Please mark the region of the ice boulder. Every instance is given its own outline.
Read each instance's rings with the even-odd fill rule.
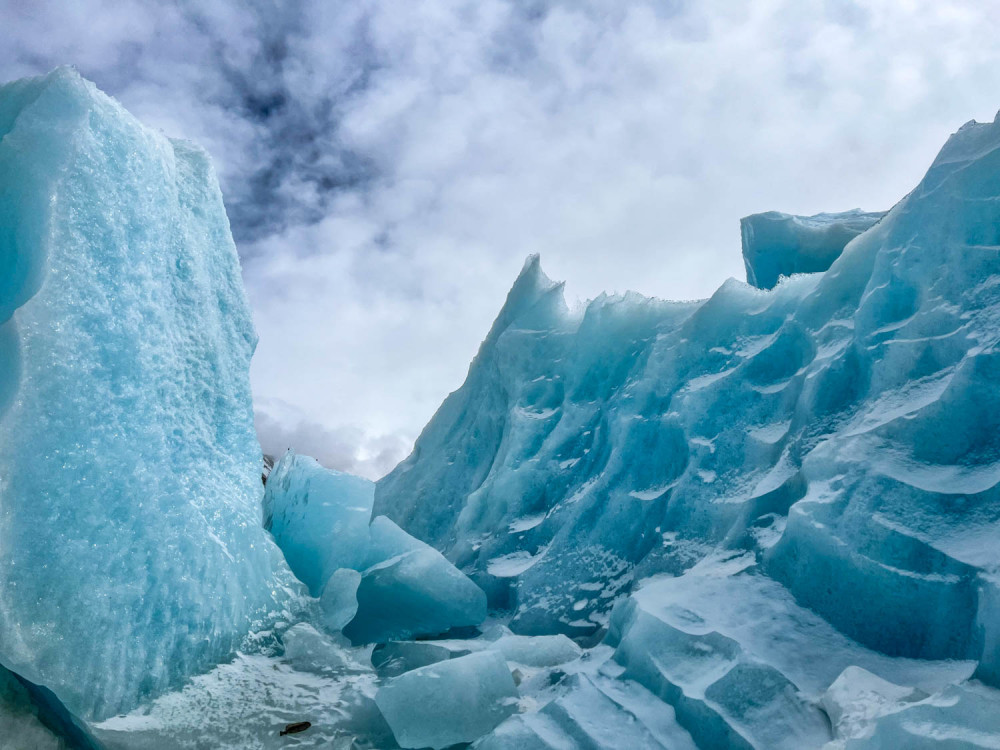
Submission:
[[[270,529],[294,572],[320,600],[320,617],[325,630],[340,630],[356,644],[436,635],[456,627],[479,625],[486,617],[486,598],[482,590],[438,552],[383,516],[371,520],[374,484],[365,479],[322,467],[314,459],[289,451],[278,463],[268,478],[264,504],[265,525]]]
[[[295,575],[306,584],[313,596],[319,596],[333,573],[340,568],[360,569],[368,556],[369,531],[375,485],[371,481],[349,474],[324,468],[314,459],[289,450],[275,466],[268,478],[264,499],[264,524],[271,532]]]
[[[386,517],[377,517],[371,524],[371,549],[370,566],[364,570],[357,591],[358,612],[342,632],[356,644],[386,641],[441,634],[453,628],[479,625],[487,615],[486,595],[472,581],[443,557],[441,553],[409,535]]]
[[[114,715],[231,655],[251,630],[265,627],[294,599],[293,580],[261,524],[261,454],[254,430],[248,369],[256,338],[220,190],[207,155],[196,147],[149,130],[69,68],[0,87],[0,662],[33,683],[46,686],[83,719]]]
[[[284,648],[284,659],[298,671],[325,673],[358,668],[347,649],[332,640],[307,623],[298,623],[286,631],[282,636]]]
[[[491,648],[501,653],[507,661],[531,667],[550,667],[569,662],[580,657],[582,652],[579,646],[563,634],[558,634],[550,636],[521,636],[515,635],[503,636],[492,643]]]
[[[823,213],[812,216],[798,216],[772,211],[748,216],[741,219],[742,248],[748,283],[762,289],[770,289],[776,285],[780,277],[803,273],[813,273],[827,270],[843,251],[849,241],[872,226],[884,216],[886,212],[864,212],[858,209],[840,213]]]
[[[371,653],[371,663],[381,677],[394,677],[414,669],[486,649],[490,644],[477,639],[466,640],[450,639],[415,641],[391,641],[376,646]]]
[[[375,700],[400,746],[404,748],[443,748],[460,743],[473,741],[486,734],[517,710],[518,693],[507,665],[499,654],[492,652],[480,652],[415,669],[392,679],[377,692]]]

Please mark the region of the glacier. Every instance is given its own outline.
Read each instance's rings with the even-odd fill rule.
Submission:
[[[254,430],[248,368],[256,338],[219,187],[206,154],[192,144],[171,140],[145,127],[70,68],[0,87],[0,571],[0,664],[26,680],[51,690],[74,714],[96,720],[125,711],[231,656],[254,631],[264,630],[296,606],[299,587],[261,523],[261,454]]]
[[[291,450],[275,464],[262,455],[253,430],[248,368],[256,339],[217,182],[204,152],[149,130],[69,68],[0,88],[0,744],[14,748],[372,748],[468,746],[476,750],[645,748],[763,750],[873,750],[1000,747],[1000,158],[1000,121],[966,124],[948,140],[919,185],[887,213],[749,216],[740,223],[748,283],[730,279],[707,301],[669,302],[627,292],[571,308],[534,255],[528,259],[459,389],[444,400],[406,460],[378,483],[330,470]],[[283,727],[304,722],[307,731],[283,737]]]
[[[918,186],[885,215],[855,212],[804,217],[765,213],[742,221],[749,284],[730,279],[707,301],[669,302],[630,294],[601,296],[577,310],[565,304],[563,285],[547,279],[536,256],[528,259],[460,388],[449,396],[421,434],[410,457],[376,485],[374,510],[440,550],[487,592],[492,609],[510,612],[509,627],[524,635],[564,633],[583,645],[611,646],[619,680],[637,683],[666,703],[699,747],[900,747],[939,731],[962,747],[992,747],[1000,738],[988,715],[997,713],[1000,543],[1000,430],[997,386],[1000,374],[1000,118],[992,123],[967,123],[949,139]],[[823,706],[826,692],[854,668],[924,699],[898,702],[841,732]],[[558,728],[545,708],[535,719],[515,717],[496,729],[484,747],[518,746],[530,735]]]

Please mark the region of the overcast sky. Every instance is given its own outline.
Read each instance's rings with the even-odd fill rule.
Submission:
[[[182,2],[0,0],[0,79],[7,80],[71,63],[148,124],[198,142],[211,152],[220,175],[260,338],[252,373],[262,445],[270,452],[293,446],[333,467],[377,478],[408,453],[413,440],[447,393],[457,388],[525,258],[536,251],[550,277],[567,280],[571,298],[630,289],[665,298],[702,298],[731,276],[744,279],[737,220],[748,213],[774,209],[796,213],[887,208],[914,186],[947,136],[969,119],[992,120],[1000,103],[1000,13],[996,0],[717,0],[644,2],[532,0],[279,0]]]

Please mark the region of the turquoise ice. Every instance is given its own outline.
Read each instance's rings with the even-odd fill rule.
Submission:
[[[748,251],[780,260],[778,275],[792,274],[768,291],[730,279],[707,301],[667,302],[631,294],[598,297],[579,311],[565,305],[562,286],[544,276],[537,257],[529,258],[459,390],[450,395],[418,439],[414,453],[376,486],[375,510],[439,549],[486,590],[494,607],[512,610],[511,629],[521,634],[562,633],[583,639],[600,636],[613,605],[652,577],[688,575],[695,565],[721,554],[748,557],[752,581],[763,580],[792,621],[805,611],[868,654],[964,665],[958,674],[998,684],[1000,530],[1000,128],[999,122],[966,124],[949,139],[919,185],[887,214],[769,218],[796,231],[768,245],[758,216]],[[728,699],[765,682],[777,691],[764,709],[788,729],[787,742],[809,743],[823,736],[814,703],[851,659],[812,686],[813,697],[800,705],[781,696],[795,693],[809,673],[774,666],[772,653],[761,662],[774,672],[744,665],[744,645],[719,641],[718,681],[692,662],[702,684],[679,673],[649,688],[678,694],[672,705],[697,740],[715,741],[698,705],[711,690]],[[654,625],[621,612],[616,621],[625,633],[618,657],[639,675],[665,641],[648,641],[634,628]],[[793,261],[821,244],[833,256],[829,269],[800,275]],[[722,734],[740,726],[745,705],[716,710]],[[753,725],[735,730],[759,745],[780,746],[779,740]],[[745,584],[726,593],[736,601],[757,589]],[[877,676],[892,680],[888,666]]]
[[[789,277],[796,274],[826,271],[841,254],[848,243],[880,220],[886,212],[863,212],[859,208],[841,213],[824,213],[811,216],[795,216],[774,211],[748,216],[741,220],[742,245],[748,283],[762,289],[772,289],[782,277]]]
[[[251,631],[266,627],[294,601],[295,583],[260,523],[260,450],[254,433],[248,369],[256,339],[217,179],[204,151],[148,129],[69,68],[0,87],[0,571],[0,662],[26,679],[53,690],[71,710],[87,718],[114,715],[230,656]]]
[[[265,525],[270,529],[296,575],[320,598],[319,619],[326,630],[341,631],[356,644],[438,635],[456,627],[479,625],[487,615],[486,594],[436,550],[407,533],[386,517],[370,518],[375,487],[371,481],[320,466],[314,459],[287,451],[268,478],[264,503]]]
[[[324,468],[313,458],[296,454],[290,450],[277,463],[268,478],[264,500],[264,525],[273,535],[295,575],[308,586],[314,596],[321,595],[331,575],[340,568],[361,570],[369,556],[369,527],[375,488],[371,481],[345,473]]]

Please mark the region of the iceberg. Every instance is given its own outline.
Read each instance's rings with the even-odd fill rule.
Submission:
[[[263,629],[296,605],[299,588],[260,523],[261,454],[254,430],[248,369],[256,338],[218,183],[205,152],[148,129],[69,68],[0,87],[0,571],[0,663],[26,681],[52,690],[71,712],[87,720],[118,714],[231,656],[251,631]]]
[[[772,289],[783,276],[826,271],[841,254],[849,242],[882,219],[886,212],[866,212],[856,209],[840,213],[823,213],[812,216],[798,216],[772,211],[741,218],[741,230],[743,253],[748,283],[760,289]]]
[[[377,691],[375,700],[400,746],[404,748],[443,748],[460,743],[473,741],[489,732],[517,709],[518,694],[511,674],[501,656],[495,653],[481,652],[415,669],[392,679]]]

